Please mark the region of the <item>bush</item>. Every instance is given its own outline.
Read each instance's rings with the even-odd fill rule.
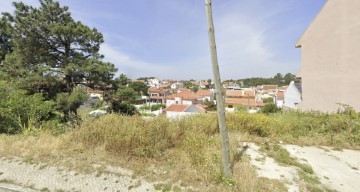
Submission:
[[[111,100],[113,101],[110,101],[110,110],[116,113],[132,116],[133,115],[139,114],[139,113],[134,105],[128,103],[124,103],[120,101],[115,100]]]
[[[21,129],[28,128],[29,124],[32,124],[32,126],[40,127],[41,122],[51,119],[53,110],[54,103],[49,101],[44,101],[44,99],[40,93],[29,95],[28,96],[27,91],[16,88],[6,82],[0,82],[0,94],[2,95],[2,99],[0,101],[0,132],[13,134],[21,131]]]
[[[264,98],[263,101],[265,103],[274,103],[274,98],[272,97],[267,97],[269,98]]]
[[[156,111],[160,109],[161,108],[166,108],[166,106],[162,104],[155,104],[157,105],[152,105],[151,107],[151,111]]]
[[[277,107],[277,105],[273,103],[267,103],[261,110],[262,113],[268,114],[272,113],[276,113],[280,111],[281,111],[281,109]]]

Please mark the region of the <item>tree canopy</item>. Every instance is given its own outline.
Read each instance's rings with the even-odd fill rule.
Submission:
[[[106,89],[113,81],[114,74],[117,70],[113,64],[108,62],[103,61],[103,55],[99,54],[100,45],[104,42],[103,35],[95,28],[91,28],[78,21],[74,20],[71,15],[67,6],[61,6],[59,2],[51,0],[39,0],[40,6],[34,7],[21,2],[14,2],[13,5],[16,10],[12,13],[2,13],[0,20],[0,80],[5,88],[0,89],[1,95],[5,95],[5,91],[9,89],[7,85],[11,85],[17,91],[12,91],[7,94],[9,98],[17,98],[20,102],[25,101],[20,105],[10,101],[0,103],[0,111],[6,111],[11,114],[6,108],[12,109],[13,108],[19,111],[28,111],[32,108],[41,115],[41,119],[46,119],[48,114],[54,111],[63,113],[63,120],[68,121],[70,115],[75,114],[80,105],[87,100],[88,96],[86,92],[77,88],[77,85],[82,84],[92,88]],[[4,126],[15,127],[10,123],[16,120],[0,115],[0,120],[4,119],[8,122]],[[27,124],[27,119],[29,115],[14,116],[14,118],[20,118],[22,124]],[[4,128],[0,127],[0,131]]]
[[[4,13],[1,19],[0,25],[6,27],[0,31],[1,38],[0,45],[0,58],[3,61],[0,69],[12,78],[21,78],[30,83],[30,87],[24,87],[27,89],[41,89],[45,90],[53,89],[52,85],[56,85],[58,92],[69,92],[78,84],[84,82],[92,87],[97,86],[103,86],[111,81],[115,72],[117,71],[113,64],[102,61],[103,56],[99,54],[100,44],[104,42],[102,34],[94,28],[92,29],[78,21],[76,21],[72,18],[67,6],[60,6],[59,2],[55,2],[52,0],[40,0],[40,7],[36,8],[20,2],[13,3],[15,10],[13,14],[9,13]],[[51,83],[48,81],[54,81],[54,76],[57,79],[61,78],[63,80]]]
[[[295,81],[296,80],[296,76],[294,74],[288,73],[284,76],[280,73],[277,73],[274,77],[268,78],[254,77],[252,78],[240,79],[236,81],[239,85],[246,87],[248,87],[260,85],[278,85],[280,86],[289,85],[291,81]]]

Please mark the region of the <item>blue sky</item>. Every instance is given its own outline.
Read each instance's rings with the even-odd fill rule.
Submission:
[[[63,5],[69,6],[74,19],[81,21],[88,26],[97,28],[104,36],[105,42],[101,47],[101,53],[105,55],[105,60],[114,63],[119,70],[118,74],[123,73],[133,79],[145,76],[155,76],[162,79],[208,79],[212,76],[205,7],[205,0],[106,0],[102,1],[96,0],[58,0]],[[270,77],[279,72],[284,74],[288,72],[295,73],[299,70],[301,62],[301,50],[295,48],[295,44],[327,0],[213,0],[213,13],[219,64],[222,80],[252,77]],[[0,12],[12,12],[11,0],[0,0]],[[24,3],[35,6],[39,4],[37,0],[23,0]]]

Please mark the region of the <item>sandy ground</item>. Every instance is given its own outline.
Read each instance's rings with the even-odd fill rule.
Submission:
[[[111,167],[107,167],[107,171],[111,174],[99,174],[95,173],[91,174],[80,174],[73,171],[67,171],[44,165],[25,163],[21,158],[0,158],[0,177],[1,183],[12,184],[12,189],[15,186],[20,186],[24,187],[20,191],[29,192],[33,189],[45,191],[47,190],[52,191],[107,191],[111,192],[122,191],[137,191],[141,192],[146,191],[155,191],[154,185],[140,178],[138,179],[132,177],[132,172],[124,169]],[[7,187],[0,184],[0,187]]]
[[[76,172],[57,168],[42,164],[34,164],[26,163],[23,159],[14,157],[15,158],[0,158],[0,192],[10,192],[19,191],[23,192],[44,191],[109,191],[113,192],[120,191],[155,191],[154,183],[148,182],[141,178],[135,178],[130,170],[108,166],[106,168],[106,173],[80,174]],[[290,154],[301,162],[311,165],[322,184],[333,190],[341,192],[350,192],[359,191],[360,187],[360,151],[346,150],[336,151],[326,147],[302,147],[294,145],[282,145],[282,147],[288,150]],[[298,169],[295,167],[279,165],[275,160],[266,156],[259,151],[259,146],[253,143],[243,143],[248,146],[245,152],[250,158],[252,164],[257,168],[258,176],[282,181],[286,184],[289,192],[296,192],[300,191],[300,180],[298,174]],[[92,165],[95,167],[101,165]],[[5,190],[7,188],[12,190]]]
[[[276,161],[272,158],[267,157],[260,153],[258,148],[261,148],[253,143],[244,143],[248,148],[246,152],[249,156],[251,160],[251,164],[253,164],[256,168],[257,166],[257,172],[260,177],[262,177],[284,181],[284,183],[286,183],[289,192],[298,192],[299,190],[299,186],[297,185],[299,178],[297,173],[297,169],[293,167],[287,167],[279,165]]]
[[[347,150],[337,151],[324,147],[319,148],[315,147],[301,147],[293,145],[285,145],[284,147],[289,151],[292,156],[296,157],[302,161],[311,165],[314,171],[319,178],[322,183],[332,189],[342,192],[351,192],[360,191],[360,151]]]
[[[282,145],[283,148],[287,149],[292,156],[298,159],[298,161],[311,165],[315,173],[320,180],[322,184],[331,189],[341,192],[351,192],[360,191],[360,151],[348,150],[345,149],[340,151],[332,150],[326,147],[302,147],[294,145]],[[282,166],[275,162],[273,158],[266,157],[258,151],[259,147],[253,143],[243,143],[249,147],[246,152],[251,159],[251,163],[257,168],[258,175],[267,178],[281,180],[287,185],[289,192],[294,192],[299,191],[299,178],[295,167]]]

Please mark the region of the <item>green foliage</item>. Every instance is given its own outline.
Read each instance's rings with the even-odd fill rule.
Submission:
[[[199,90],[199,86],[195,84],[190,81],[186,81],[185,83],[184,81],[184,88],[186,88],[192,90],[193,92],[197,92]]]
[[[152,108],[149,106],[142,106],[141,105],[140,110],[150,110]]]
[[[233,130],[237,130],[250,133],[250,134],[263,137],[267,137],[272,135],[274,130],[275,129],[278,122],[266,115],[261,113],[251,114],[247,112],[241,111],[237,111],[237,112],[227,115],[227,121],[229,129]]]
[[[261,112],[267,114],[280,112],[281,111],[280,107],[279,109],[276,104],[272,103],[266,103],[265,105],[261,110]]]
[[[122,74],[114,80],[113,85],[114,90],[117,91],[118,89],[122,89],[126,87],[130,82],[130,78],[129,80],[128,77],[124,74]]]
[[[138,114],[140,114],[139,113],[134,105],[128,103],[124,103],[120,101],[116,100],[111,100],[110,103],[110,110],[116,113],[120,113],[119,114],[132,116]]]
[[[263,101],[265,103],[274,103],[274,98],[272,97],[267,97],[269,98],[264,98]]]
[[[0,18],[0,63],[5,59],[5,55],[11,52],[12,50],[13,45],[12,47],[11,37],[12,31],[13,31],[8,18],[5,17],[1,17],[3,18]]]
[[[55,98],[57,93],[66,92],[70,92],[78,83],[86,81],[92,87],[96,86],[103,87],[112,81],[113,75],[117,70],[113,64],[101,61],[102,57],[98,52],[103,39],[103,35],[95,29],[91,29],[80,22],[73,19],[66,6],[62,7],[59,3],[51,0],[40,0],[40,7],[38,8],[27,5],[21,2],[14,2],[15,10],[14,14],[5,13],[1,20],[1,25],[6,26],[5,30],[0,31],[1,39],[5,39],[1,42],[1,50],[5,50],[6,54],[5,60],[0,67],[1,71],[14,80],[18,80],[20,84],[26,83],[26,88],[33,93],[41,91],[47,94],[51,99]],[[5,48],[9,46],[10,44],[12,48]]]
[[[123,101],[129,103],[131,103],[135,101],[135,98],[137,95],[134,89],[129,87],[124,87],[126,88],[118,89],[117,91],[115,95],[115,96],[118,100]]]
[[[63,115],[63,120],[66,121],[70,120],[71,115],[77,115],[77,110],[88,98],[89,97],[84,88],[76,88],[70,93],[61,93],[57,95],[56,102],[56,109],[62,112],[64,116]]]
[[[204,101],[204,103],[207,107],[206,110],[209,111],[216,111],[217,109],[217,107],[214,101],[210,101],[206,98]]]
[[[243,86],[246,87],[248,87],[260,85],[278,85],[280,86],[289,85],[290,82],[296,80],[296,76],[290,73],[287,73],[284,77],[281,73],[277,73],[274,77],[270,78],[262,78],[258,77],[242,79],[237,80],[237,82],[240,86],[242,83],[240,82],[243,82]]]
[[[29,124],[36,126],[40,126],[41,122],[52,118],[53,107],[53,103],[49,101],[45,102],[41,94],[28,95],[27,91],[19,89],[8,83],[9,82],[0,81],[0,95],[2,95],[2,99],[0,101],[0,133],[17,133],[21,131],[21,129],[28,128]]]
[[[154,104],[156,105],[151,105],[150,109],[152,110],[150,111],[156,111],[160,109],[161,108],[165,108],[167,107],[163,104]]]
[[[197,166],[203,160],[196,154],[202,154],[201,149],[203,149],[210,144],[212,140],[207,137],[218,133],[217,125],[214,123],[213,116],[205,116],[191,117],[186,120],[175,120],[171,121],[162,117],[147,120],[143,119],[139,116],[127,117],[129,116],[121,116],[112,114],[95,119],[94,121],[84,122],[79,131],[75,136],[88,147],[96,147],[104,144],[107,151],[117,154],[124,154],[139,157],[158,157],[166,150],[175,147],[181,147],[186,151],[193,154],[191,158]],[[193,148],[194,144],[199,148]]]
[[[133,82],[132,81],[129,85],[129,87],[133,89],[137,94],[139,96],[143,95],[147,95],[148,89],[149,88],[147,84],[143,82],[137,81]]]

